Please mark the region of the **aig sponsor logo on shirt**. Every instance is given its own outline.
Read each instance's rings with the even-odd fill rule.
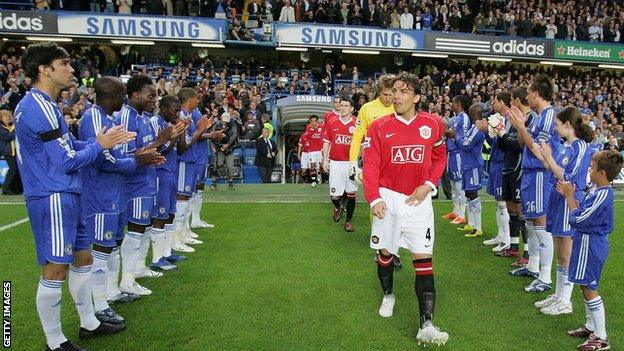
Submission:
[[[405,145],[403,146],[393,146],[391,149],[391,162],[394,164],[411,164],[409,163],[418,164],[423,163],[424,157],[424,145]]]
[[[336,144],[345,145],[350,145],[351,143],[352,137],[347,135],[336,135],[336,139],[335,142]]]

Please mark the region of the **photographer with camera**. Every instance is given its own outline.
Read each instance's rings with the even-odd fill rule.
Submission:
[[[214,168],[212,178],[211,190],[217,190],[217,180],[219,176],[219,169],[225,165],[227,169],[228,185],[228,190],[235,190],[233,182],[234,170],[234,150],[238,145],[238,128],[229,113],[223,113],[220,120],[216,121],[213,127],[213,131],[222,131],[225,135],[224,137],[211,143],[211,146],[213,154],[213,164]]]

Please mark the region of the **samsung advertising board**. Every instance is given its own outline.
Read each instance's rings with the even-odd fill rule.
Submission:
[[[544,40],[526,39],[519,37],[494,37],[465,34],[461,35],[445,34],[428,32],[426,38],[426,48],[433,51],[450,52],[476,56],[480,55],[503,56],[517,56],[536,59],[553,58],[554,54],[554,41],[545,39]]]
[[[58,13],[58,30],[60,34],[81,36],[137,38],[146,39],[183,41],[213,41],[222,42],[222,33],[228,28],[225,20],[206,19],[202,18],[163,16],[159,17],[126,15],[115,15],[80,13]]]
[[[275,30],[277,42],[280,46],[320,47],[350,49],[348,48],[394,51],[404,51],[422,49],[424,46],[424,32],[413,30],[397,30],[366,27],[321,25],[313,24],[275,23]]]
[[[58,34],[57,21],[57,15],[55,14],[43,12],[21,11],[16,11],[0,10],[0,32],[7,33],[13,33],[17,34],[26,33],[31,34],[35,33],[44,34]]]

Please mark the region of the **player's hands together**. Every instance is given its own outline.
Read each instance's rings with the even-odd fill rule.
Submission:
[[[514,106],[512,106],[509,110],[508,114],[510,122],[511,122],[512,126],[517,130],[524,129],[525,127],[526,116],[523,114],[521,110]]]
[[[225,133],[222,131],[210,131],[212,132],[205,133],[205,137],[213,141],[217,141],[220,140],[225,137]]]
[[[380,201],[372,207],[371,211],[374,216],[380,219],[384,218],[388,209],[384,201]]]
[[[178,121],[174,126],[174,130],[172,136],[170,140],[173,140],[180,136],[181,134],[185,132],[186,129],[188,129],[188,124],[187,124],[182,121]]]
[[[425,184],[418,186],[414,191],[405,201],[406,204],[410,206],[417,206],[425,200],[428,195],[432,190],[430,186],[426,184]]]
[[[198,130],[200,130],[202,133],[207,129],[211,128],[214,124],[215,123],[214,118],[208,118],[205,116],[204,116],[198,120],[197,124]]]
[[[149,165],[159,165],[165,162],[165,157],[158,153],[155,148],[138,148],[134,154],[135,160],[138,167]]]
[[[565,197],[567,198],[569,197],[573,197],[575,193],[576,189],[574,183],[567,181],[558,181],[557,186],[557,191]]]
[[[136,133],[132,132],[125,131],[125,127],[122,125],[118,125],[108,129],[105,127],[101,129],[96,137],[96,142],[101,145],[103,149],[110,149],[116,145],[124,144],[132,140],[136,137]]]
[[[540,140],[540,147],[543,157],[548,161],[553,161],[552,149],[547,141],[542,140],[541,142]]]
[[[174,131],[174,127],[173,125],[169,125],[160,131],[157,136],[156,141],[157,145],[160,146],[173,139]]]
[[[485,133],[488,132],[489,124],[486,119],[480,119],[474,122],[476,126],[480,131]]]
[[[455,138],[456,136],[456,131],[452,128],[450,128],[445,131],[445,135],[449,138]]]

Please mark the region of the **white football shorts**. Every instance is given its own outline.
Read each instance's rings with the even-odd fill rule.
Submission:
[[[431,197],[429,194],[418,206],[408,206],[405,202],[408,196],[385,188],[380,188],[380,194],[388,209],[384,218],[380,219],[373,216],[371,237],[370,240],[370,247],[377,250],[384,249],[393,254],[397,254],[401,247],[406,249],[412,253],[427,254],[432,255],[435,235],[434,224],[434,215]]]
[[[351,166],[349,161],[338,161],[330,160],[329,168],[330,168],[329,174],[329,178],[330,196],[338,197],[342,196],[344,192],[350,193],[351,192],[357,192],[358,188],[357,184],[353,180],[349,179],[350,170]]]

